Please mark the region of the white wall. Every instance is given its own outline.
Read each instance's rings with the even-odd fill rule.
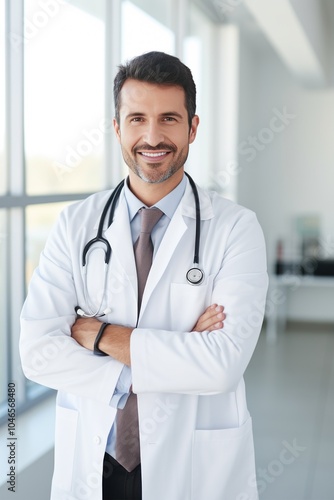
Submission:
[[[322,238],[326,243],[324,250],[324,255],[334,257],[334,89],[311,90],[303,89],[294,81],[272,49],[259,50],[258,46],[252,44],[243,33],[241,43],[240,82],[239,142],[242,146],[239,152],[238,202],[255,210],[261,223],[267,240],[269,270],[273,269],[276,242],[280,238],[284,238],[287,257],[296,250],[296,239],[294,235],[294,216],[318,213],[321,217],[322,225]],[[289,305],[289,316],[294,319],[332,320],[334,294],[300,290],[292,296]],[[283,112],[284,108],[296,117],[287,119],[288,124],[281,123],[282,132],[262,131],[272,124],[275,128],[279,128],[279,120],[271,121],[278,112]],[[256,136],[261,151],[248,144],[250,136]]]

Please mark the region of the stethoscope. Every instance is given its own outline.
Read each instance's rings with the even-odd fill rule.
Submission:
[[[85,301],[89,309],[89,315],[78,306],[76,307],[76,311],[79,316],[90,317],[100,317],[109,313],[112,309],[108,308],[101,312],[102,303],[107,284],[107,273],[111,255],[111,246],[107,239],[103,237],[103,229],[109,209],[110,209],[108,223],[108,227],[112,224],[117,203],[122,190],[124,186],[124,179],[116,187],[108,199],[101,215],[96,236],[89,241],[85,246],[82,253],[82,263],[84,274],[84,295]],[[87,283],[87,254],[96,243],[100,243],[105,247],[104,268],[104,279],[103,292],[101,302],[97,309],[94,311],[90,308]],[[185,172],[191,185],[195,201],[196,219],[195,240],[193,266],[186,273],[186,278],[189,284],[194,285],[200,285],[204,278],[204,272],[199,267],[200,230],[201,215],[200,210],[200,205],[198,191],[195,183],[189,174]]]

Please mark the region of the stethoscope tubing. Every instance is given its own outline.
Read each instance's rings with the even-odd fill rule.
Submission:
[[[109,216],[108,227],[112,224],[117,201],[119,197],[125,181],[123,179],[116,187],[113,191],[108,200],[104,208],[100,218],[98,229],[97,233],[95,238],[91,239],[85,246],[82,255],[82,267],[86,266],[87,261],[86,257],[88,252],[92,245],[96,243],[101,242],[105,245],[106,249],[105,254],[105,263],[109,264],[110,259],[111,255],[111,247],[109,243],[103,236],[103,226],[110,206],[110,212]]]
[[[87,269],[86,270],[88,252],[95,243],[102,243],[105,247],[105,256],[104,261],[105,265],[104,286],[104,291],[106,284],[106,272],[111,256],[111,247],[107,239],[103,237],[103,228],[109,210],[110,208],[108,223],[108,227],[112,224],[118,200],[126,180],[122,180],[113,191],[107,201],[102,212],[100,219],[96,236],[85,244],[82,254],[82,264],[85,276],[84,283],[85,292],[84,293],[86,304],[88,305]],[[186,276],[187,281],[192,285],[198,285],[202,283],[204,277],[204,273],[199,267],[200,232],[201,230],[201,217],[200,204],[198,192],[196,185],[191,176],[187,173],[185,173],[191,185],[194,197],[195,203],[196,219],[195,238],[193,265],[194,266],[187,271]],[[103,297],[101,303],[95,313],[86,314],[79,308],[83,315],[87,317],[101,316],[100,312],[102,305]]]
[[[196,219],[195,242],[193,264],[198,265],[199,263],[199,254],[200,242],[201,220],[200,205],[198,191],[195,183],[192,178],[189,174],[185,172],[185,174],[188,178],[191,185],[195,201]]]

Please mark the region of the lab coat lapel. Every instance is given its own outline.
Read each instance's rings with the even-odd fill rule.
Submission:
[[[112,248],[111,261],[114,259],[119,263],[126,277],[129,281],[131,283],[132,297],[127,297],[127,301],[133,299],[137,308],[137,276],[134,256],[132,239],[127,204],[123,192],[121,192],[120,200],[115,212],[114,220],[110,227],[106,229],[105,236],[108,240]]]
[[[163,275],[181,238],[187,229],[187,226],[182,216],[182,212],[179,206],[178,208],[169,224],[165,234],[153,261],[147,280],[143,295],[140,313],[140,317],[143,314],[152,292]]]

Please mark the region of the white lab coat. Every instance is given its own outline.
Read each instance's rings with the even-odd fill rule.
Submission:
[[[188,284],[185,276],[193,261],[195,228],[195,208],[192,190],[188,182],[185,193],[169,225],[154,260],[144,293],[138,325],[131,336],[131,351],[133,391],[137,393],[140,423],[143,500],[257,500],[257,495],[251,419],[247,408],[243,375],[255,347],[262,323],[267,285],[265,246],[262,232],[253,212],[211,193],[199,189],[201,208],[201,230],[200,265],[204,269],[205,281],[197,287]],[[85,243],[95,236],[101,212],[110,193],[101,192],[69,207],[64,211],[50,236],[30,284],[29,293],[22,312],[22,328],[20,345],[23,369],[27,377],[39,383],[58,390],[56,425],[55,466],[51,500],[101,500],[101,473],[107,438],[116,413],[110,401],[123,365],[110,357],[99,357],[80,346],[70,336],[71,326],[75,320],[74,306],[78,305],[87,310],[81,256]],[[135,327],[137,322],[137,292],[136,273],[126,201],[122,192],[113,223],[104,233],[112,248],[106,292],[103,296],[103,251],[98,248],[88,254],[87,281],[91,306],[98,307],[103,297],[103,308],[110,307],[111,311],[103,320],[111,323]],[[191,331],[199,316],[212,302],[224,305],[227,316],[223,330],[199,333]]]

